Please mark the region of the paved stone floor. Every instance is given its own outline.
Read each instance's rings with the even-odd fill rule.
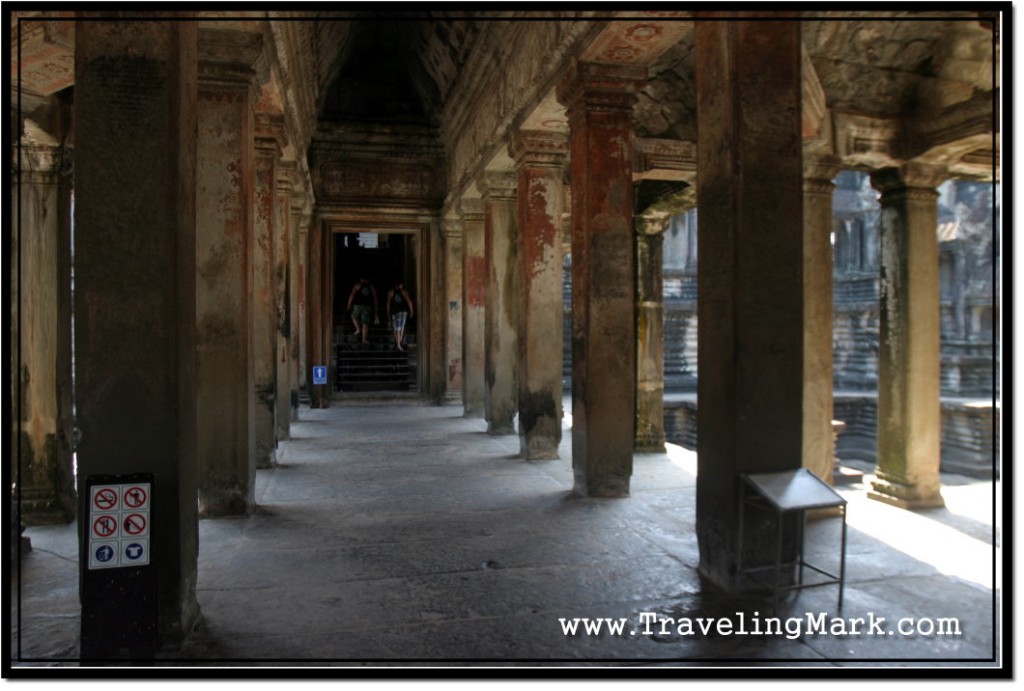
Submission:
[[[761,595],[733,600],[701,586],[694,524],[696,454],[671,445],[666,454],[636,455],[630,498],[597,500],[572,497],[570,433],[566,426],[560,461],[526,461],[517,457],[518,437],[490,437],[482,420],[463,417],[460,406],[429,406],[408,400],[340,405],[322,411],[303,408],[290,440],[279,446],[279,466],[257,473],[258,510],[251,518],[201,520],[198,595],[204,623],[169,665],[203,666],[470,665],[565,666],[602,665],[885,667],[929,666],[992,667],[1000,655],[998,588],[993,587],[1001,533],[993,524],[994,483],[944,475],[945,508],[908,512],[866,499],[862,483],[839,488],[849,501],[846,591],[843,611],[837,612],[835,586],[808,590],[786,600],[777,615]],[[78,649],[79,608],[75,526],[28,529],[33,548],[22,560],[20,593],[15,586],[12,648],[15,665],[73,665]],[[823,614],[830,627],[834,618],[880,620],[884,631],[755,635],[772,617],[804,623]],[[808,557],[826,566],[838,562],[839,520],[823,519],[808,523]],[[601,633],[566,635],[562,625],[577,618],[602,619]],[[960,635],[927,635],[929,627],[944,626],[955,617]],[[920,632],[906,637],[895,630],[902,617],[912,617]],[[728,619],[705,634],[698,618]],[[622,634],[603,628],[624,619]]]

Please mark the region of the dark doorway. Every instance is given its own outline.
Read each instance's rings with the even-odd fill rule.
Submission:
[[[418,311],[407,321],[405,329],[404,352],[399,350],[387,317],[386,301],[388,293],[398,281],[403,281],[417,308],[419,304],[415,293],[416,277],[412,235],[400,233],[335,233],[334,238],[334,283],[333,345],[336,376],[334,386],[335,392],[414,391],[418,389],[417,376],[418,363],[417,334]],[[361,334],[357,334],[347,304],[352,287],[363,277],[367,278],[377,291],[378,319],[369,326],[369,343],[363,344]]]

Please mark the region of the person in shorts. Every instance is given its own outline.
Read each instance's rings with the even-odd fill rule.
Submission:
[[[366,277],[361,277],[351,290],[348,300],[347,309],[351,311],[352,322],[355,326],[355,335],[362,335],[362,344],[368,344],[369,327],[371,316],[376,320],[378,316],[378,304],[377,293],[374,287]]]
[[[404,282],[399,279],[388,293],[386,300],[388,318],[393,330],[397,351],[404,351],[403,342],[407,318],[414,316],[414,309],[412,301],[404,286]]]

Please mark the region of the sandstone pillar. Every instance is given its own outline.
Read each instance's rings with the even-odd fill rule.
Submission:
[[[196,247],[197,23],[155,20],[142,22],[82,21],[75,28],[75,316],[76,402],[81,438],[77,448],[80,478],[94,475],[151,472],[155,477],[152,496],[150,546],[156,570],[159,645],[179,643],[200,613],[195,593],[197,572],[196,357]],[[85,523],[87,506],[80,501],[79,523]],[[83,540],[79,558],[87,558]]]
[[[871,174],[872,185],[881,192],[881,287],[878,395],[878,464],[869,497],[904,508],[943,506],[940,490],[940,329],[939,260],[937,232],[937,187],[946,178],[942,169],[908,163],[900,169],[888,168]]]
[[[292,191],[296,165],[294,161],[285,161],[280,163],[277,173],[276,223],[274,229],[274,254],[276,362],[276,381],[275,404],[276,437],[278,441],[290,439],[291,403],[291,367],[290,358],[291,346],[290,289],[290,259],[291,239]]]
[[[15,478],[22,522],[29,525],[67,523],[75,516],[75,497],[70,432],[68,423],[71,375],[70,348],[70,239],[68,191],[61,181],[62,151],[57,142],[36,127],[22,138],[18,150],[18,195],[15,219],[17,223],[15,253],[20,264],[17,282],[18,293],[15,360],[18,364],[15,384],[17,419],[17,466]]]
[[[633,236],[633,198],[630,114],[636,91],[646,78],[646,69],[634,66],[578,63],[558,86],[558,99],[568,108],[571,148],[572,325],[572,447],[575,491],[585,496],[628,496],[632,464],[635,412],[635,248]]]
[[[517,336],[518,320],[516,310],[516,216],[516,179],[514,175],[501,173],[487,173],[478,184],[483,196],[485,235],[485,255],[488,274],[486,293],[485,343],[485,388],[484,411],[489,434],[515,434],[514,420],[517,410]]]
[[[699,280],[697,532],[702,575],[727,590],[736,586],[739,475],[746,473],[782,471],[801,467],[803,368],[803,258],[800,24],[795,21],[731,21],[698,21],[696,31],[697,116],[699,123],[697,196],[700,205]],[[774,558],[771,522],[751,520],[744,528],[744,564],[753,566]]]
[[[636,451],[647,453],[661,453],[665,452],[664,411],[664,345],[663,256],[664,233],[669,219],[665,213],[654,216],[638,216],[636,223],[636,264],[637,268],[636,321],[636,412],[634,446]]]
[[[833,481],[833,321],[833,267],[830,237],[833,227],[832,197],[835,186],[833,180],[840,170],[839,161],[834,157],[804,155],[804,387],[802,465],[830,485]]]
[[[324,227],[323,220],[316,217],[309,228],[307,243],[308,255],[306,304],[307,308],[307,364],[304,374],[312,408],[329,408],[331,393],[329,384],[321,385],[313,384],[312,369],[316,366],[328,366],[329,340],[329,315],[324,312],[324,283],[325,263],[329,260],[330,254],[325,255],[325,247],[331,235]],[[325,326],[325,316],[328,322]]]
[[[460,214],[463,224],[463,396],[464,414],[469,417],[483,417],[486,387],[485,380],[485,333],[487,270],[485,251],[484,217],[482,203],[474,199],[465,199],[460,202]]]
[[[252,273],[253,247],[253,111],[256,75],[253,66],[261,48],[258,40],[237,46],[233,56],[221,54],[221,32],[200,32],[198,123],[198,147],[202,154],[197,166],[196,225],[196,271],[197,445],[201,515],[247,515],[254,503],[255,473],[254,435],[255,403],[251,393],[254,385]]]
[[[556,459],[561,438],[563,385],[562,380],[562,326],[563,290],[562,250],[563,172],[568,148],[565,136],[539,132],[523,132],[513,137],[509,150],[516,162],[518,179],[518,212],[516,226],[518,236],[516,310],[518,314],[517,340],[519,438],[521,455],[528,459]]]
[[[255,363],[255,451],[257,468],[271,468],[276,461],[277,321],[275,261],[277,213],[277,169],[281,151],[282,126],[279,119],[259,114],[256,124],[255,146],[254,205],[255,211],[253,276],[254,318],[253,322]]]
[[[444,247],[445,299],[445,369],[446,373],[445,386],[445,399],[450,401],[462,398],[463,374],[462,362],[463,350],[462,280],[463,244],[462,222],[450,220],[445,222],[442,231]]]
[[[418,296],[420,315],[418,335],[420,346],[418,350],[426,355],[427,391],[432,402],[439,405],[444,403],[446,395],[446,348],[445,335],[447,327],[445,322],[447,282],[445,271],[445,246],[442,229],[439,220],[433,220],[429,225],[423,246],[426,253],[427,262],[426,283],[427,289],[425,293]],[[428,315],[436,315],[432,322]],[[385,291],[381,299],[387,298]]]
[[[290,420],[298,421],[299,391],[302,382],[303,360],[301,315],[302,293],[304,284],[302,276],[303,262],[302,243],[308,219],[303,216],[304,206],[304,197],[300,194],[293,194],[291,198],[289,232],[288,310],[289,316],[289,384]]]
[[[310,246],[309,239],[312,227],[311,219],[305,217],[298,233],[298,256],[297,263],[298,269],[296,279],[298,284],[297,295],[299,351],[298,374],[297,384],[300,389],[306,392],[307,398],[311,398],[312,390],[310,377],[309,342],[309,300],[310,282],[308,269],[310,260]]]

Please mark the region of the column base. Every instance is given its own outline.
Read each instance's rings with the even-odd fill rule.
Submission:
[[[277,464],[276,450],[272,449],[265,454],[258,454],[255,466],[258,469],[270,469],[276,466]]]
[[[876,475],[876,479],[872,481],[872,490],[866,495],[871,499],[905,509],[915,509],[943,507],[945,504],[937,485],[934,490],[924,490],[917,484],[912,484],[894,477],[888,477],[880,470]]]
[[[530,448],[521,443],[521,456],[527,460],[556,460],[560,458],[557,447],[553,448]]]
[[[653,454],[664,454],[666,450],[666,440],[663,438],[659,439],[655,438],[649,439],[636,439],[634,443],[634,451],[638,453]]]
[[[70,523],[75,517],[74,505],[76,501],[74,497],[68,497],[64,500],[53,496],[43,490],[21,489],[20,516],[22,523],[31,526],[58,525]]]
[[[574,493],[582,497],[599,498],[624,498],[629,497],[629,478],[615,477],[604,477],[606,478],[588,480],[577,478],[575,482]]]
[[[488,422],[487,433],[491,435],[512,435],[517,433],[514,425],[512,421],[502,422],[492,420]]]

